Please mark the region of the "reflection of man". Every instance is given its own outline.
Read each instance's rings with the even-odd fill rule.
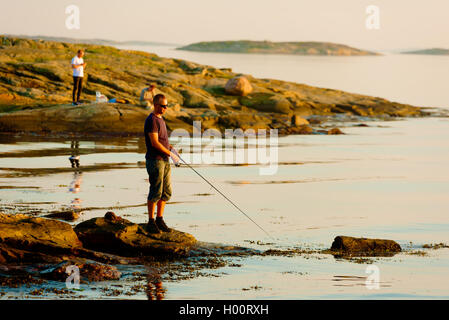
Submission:
[[[84,50],[78,50],[77,55],[71,60],[71,64],[73,71],[73,80],[72,105],[79,105],[80,96],[82,89],[82,84],[84,73],[84,69],[86,66],[86,64],[83,59],[84,54]]]
[[[76,194],[80,192],[82,180],[82,172],[80,171],[75,171],[74,174],[73,179],[69,187],[69,192]],[[80,198],[76,197],[71,202],[70,206],[73,212],[81,212],[81,207],[82,201]]]
[[[79,141],[73,141],[72,139],[71,144],[71,155],[69,158],[72,168],[76,168],[75,167],[79,168],[80,164],[79,145]]]
[[[81,208],[82,200],[80,198],[76,198],[72,200],[71,203],[70,208],[71,206],[72,210],[76,212],[81,210]]]
[[[155,87],[152,83],[149,87],[145,88],[141,91],[140,100],[140,104],[148,109],[149,109],[153,106],[153,102],[155,91]]]
[[[148,299],[149,300],[163,300],[165,296],[165,290],[163,286],[161,281],[156,281],[154,282],[148,282],[148,286],[146,291]]]
[[[77,193],[80,191],[82,180],[82,172],[75,171],[72,182],[71,183],[69,189],[69,191],[73,193]]]
[[[149,300],[163,300],[165,296],[165,288],[163,287],[160,274],[154,269],[152,267],[151,269],[147,267],[147,284],[146,293]]]

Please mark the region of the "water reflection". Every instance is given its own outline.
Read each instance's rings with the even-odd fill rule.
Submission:
[[[79,140],[71,140],[71,155],[69,158],[72,168],[76,168],[74,172],[72,181],[69,187],[69,192],[76,194],[81,191],[82,176],[83,172],[79,169],[80,167]],[[73,212],[81,212],[81,207],[82,201],[79,197],[75,197],[71,202],[70,206]]]
[[[83,172],[79,170],[76,170],[73,175],[73,178],[71,183],[69,187],[69,192],[73,193],[74,194],[78,194],[81,190],[82,176]],[[71,210],[76,213],[82,213],[82,200],[81,198],[77,196],[71,201],[70,206]]]
[[[74,172],[72,181],[71,182],[69,188],[69,192],[73,193],[75,194],[80,192],[81,191],[82,175],[83,174],[82,171],[78,171],[78,170]]]
[[[326,249],[335,235],[339,234],[394,239],[403,244],[413,241],[413,245],[419,248],[425,243],[436,242],[448,243],[448,178],[449,146],[447,121],[431,118],[389,122],[390,128],[380,128],[377,121],[369,127],[346,127],[348,134],[343,136],[295,136],[281,137],[279,149],[280,170],[275,177],[261,178],[253,166],[220,167],[204,164],[202,170],[255,216],[260,223],[276,234],[276,247],[296,246]],[[447,297],[447,269],[449,258],[449,249],[429,250],[428,256],[410,255],[405,252],[390,258],[370,258],[381,270],[381,292],[369,291],[364,285],[366,278],[345,278],[349,276],[366,277],[365,268],[370,261],[363,259],[335,259],[331,256],[260,257],[241,260],[242,268],[225,269],[226,277],[192,279],[184,286],[172,281],[163,283],[156,276],[141,283],[148,299],[178,298],[188,296],[211,299],[234,298],[242,289],[257,285],[267,289],[246,292],[247,297],[271,296],[282,299],[320,297],[324,298],[341,297],[368,298],[376,294],[398,298],[408,298],[418,295],[425,297]],[[124,147],[114,148],[113,140],[103,143],[97,137],[92,148],[92,140],[79,140],[79,151],[83,156],[83,164],[74,169],[68,162],[70,140],[61,141],[56,144],[27,142],[25,138],[13,148],[5,149],[5,144],[0,144],[0,152],[8,151],[8,158],[0,154],[0,188],[1,204],[7,205],[15,211],[54,210],[53,205],[70,205],[88,207],[110,208],[113,204],[122,207],[131,220],[141,223],[145,220],[140,199],[147,189],[147,183],[142,175],[143,153],[136,153],[131,142]],[[174,223],[183,231],[191,232],[202,241],[248,246],[247,240],[261,240],[259,231],[250,229],[246,223],[235,223],[236,216],[220,197],[211,196],[198,198],[198,202],[186,202],[193,194],[202,195],[211,192],[191,171],[181,167],[173,176],[177,187],[176,198],[170,208]],[[104,215],[105,210],[86,211],[88,218]],[[267,183],[265,182],[311,181],[316,183]],[[258,268],[267,274],[263,279],[254,271]],[[432,272],[422,272],[425,265],[432,265]],[[240,185],[235,183],[242,181],[258,182]],[[26,207],[20,209],[26,198]],[[374,197],[377,205],[371,205]],[[196,226],[190,226],[193,218]],[[68,184],[73,179],[70,191]]]
[[[165,289],[162,285],[162,281],[153,282],[149,281],[147,285],[146,293],[148,298],[148,300],[163,300],[165,297]]]
[[[166,297],[165,296],[166,289],[163,287],[160,275],[157,273],[149,271],[147,275],[147,285],[146,289],[145,289],[148,300],[162,300]]]
[[[80,166],[79,144],[79,141],[77,140],[72,140],[71,143],[71,155],[69,158],[72,168],[79,168]]]
[[[81,208],[82,200],[79,198],[75,198],[71,201],[71,205],[70,206],[73,211],[77,212],[81,212]]]

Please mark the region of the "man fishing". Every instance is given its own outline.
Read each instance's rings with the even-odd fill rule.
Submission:
[[[146,156],[146,168],[149,176],[150,188],[147,203],[149,219],[147,226],[147,230],[152,233],[169,232],[172,230],[164,223],[163,215],[166,202],[170,199],[172,193],[171,186],[169,157],[171,157],[174,163],[178,166],[182,162],[199,176],[237,209],[270,237],[270,235],[249,216],[217,188],[190,165],[182,159],[178,153],[168,142],[168,135],[165,123],[162,116],[166,111],[168,104],[166,97],[162,94],[157,94],[153,99],[154,111],[146,118],[144,129],[145,139],[147,151]],[[156,221],[154,218],[154,211],[157,204],[157,210]]]
[[[168,106],[168,102],[166,98],[163,94],[157,94],[153,99],[154,110],[146,119],[144,127],[145,141],[147,150],[146,155],[146,167],[149,177],[150,186],[147,203],[149,219],[147,229],[150,233],[170,232],[171,230],[165,223],[163,219],[163,215],[166,202],[169,200],[172,194],[171,183],[171,173],[169,159],[170,156],[176,164],[180,161],[175,152],[171,152],[173,147],[169,144],[167,130],[165,122],[162,116],[165,112]],[[154,219],[154,211],[157,205],[156,219]]]

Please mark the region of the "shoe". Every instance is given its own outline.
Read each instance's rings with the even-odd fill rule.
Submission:
[[[165,223],[162,217],[157,217],[155,222],[157,226],[159,229],[160,230],[164,232],[170,232],[171,230]]]
[[[72,102],[72,106],[76,106],[77,104],[77,102]]]
[[[147,230],[149,233],[153,233],[158,234],[156,233],[161,233],[161,232],[158,227],[154,219],[149,219],[148,223],[147,224]]]

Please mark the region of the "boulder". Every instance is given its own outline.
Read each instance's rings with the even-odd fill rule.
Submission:
[[[260,129],[265,129],[271,121],[271,118],[261,116],[256,114],[240,112],[234,112],[227,115],[220,116],[218,119],[217,125],[223,129],[234,128],[239,128],[243,130],[247,130],[247,129],[251,128],[255,130]]]
[[[146,228],[146,224],[136,224],[122,218],[114,217],[115,215],[108,213],[106,218],[94,218],[83,222],[77,225],[74,229],[84,247],[89,249],[116,254],[122,256],[158,256],[171,257],[184,256],[188,254],[192,246],[196,243],[196,239],[192,235],[175,230],[155,234],[149,233]]]
[[[331,247],[330,251],[337,252],[344,254],[359,255],[388,255],[396,253],[401,251],[401,246],[396,242],[392,240],[383,239],[379,239],[357,238],[345,236],[337,236],[334,240]]]
[[[214,109],[216,103],[214,99],[210,94],[203,90],[195,89],[191,89],[187,90],[182,90],[181,93],[184,98],[184,101],[183,106],[190,108],[205,108]]]
[[[41,253],[36,251],[30,250],[29,251],[11,247],[0,243],[0,264],[4,265],[9,264],[34,263],[58,263],[63,260],[63,256],[59,254],[54,256],[52,255]]]
[[[339,128],[333,128],[327,131],[328,136],[329,135],[333,135],[344,134]]]
[[[112,222],[123,222],[124,220],[124,219],[118,216],[113,212],[111,211],[107,211],[104,217],[104,219]]]
[[[279,94],[263,93],[256,93],[240,98],[240,103],[244,106],[263,112],[275,113],[288,114],[292,112],[293,107],[289,100]]]
[[[298,126],[285,128],[281,128],[279,131],[279,134],[285,135],[290,134],[300,135],[313,134],[314,132],[313,128],[308,125],[300,125]]]
[[[228,81],[225,86],[225,90],[227,94],[241,96],[245,96],[249,94],[253,91],[253,89],[249,81],[246,77],[242,76],[238,76],[233,78],[229,80]]]
[[[203,65],[197,64],[189,61],[181,60],[174,60],[177,61],[180,68],[187,74],[198,74],[205,75],[207,71],[207,67]]]
[[[71,271],[67,270],[67,267],[71,267],[74,266],[78,267],[79,273],[81,280],[94,281],[98,281],[117,280],[121,277],[121,273],[117,269],[115,266],[106,265],[101,263],[91,261],[87,262],[73,261],[65,261],[46,269],[40,272],[40,276],[47,279],[59,281],[66,281]]]
[[[333,128],[328,130],[324,129],[321,129],[317,130],[317,133],[321,134],[334,135],[345,134],[338,128]]]
[[[60,221],[36,217],[20,214],[8,214],[0,213],[0,243],[5,246],[27,251],[34,251],[46,254],[51,254],[66,253],[81,247],[82,245],[72,227],[67,223]]]
[[[305,125],[309,125],[309,121],[303,118],[298,115],[293,115],[291,118],[291,126],[298,126]]]
[[[90,104],[85,104],[81,107],[68,105],[54,107],[23,110],[5,114],[0,117],[0,131],[7,131],[12,132],[23,131],[46,132],[68,132],[75,133],[98,132],[108,132],[112,134],[127,132],[141,133],[142,126],[149,112],[143,108],[134,106],[110,103],[92,103]]]
[[[47,215],[44,217],[62,220],[67,221],[73,221],[77,220],[80,216],[79,212],[78,212],[71,210],[67,210],[69,211],[64,211],[54,212]]]

